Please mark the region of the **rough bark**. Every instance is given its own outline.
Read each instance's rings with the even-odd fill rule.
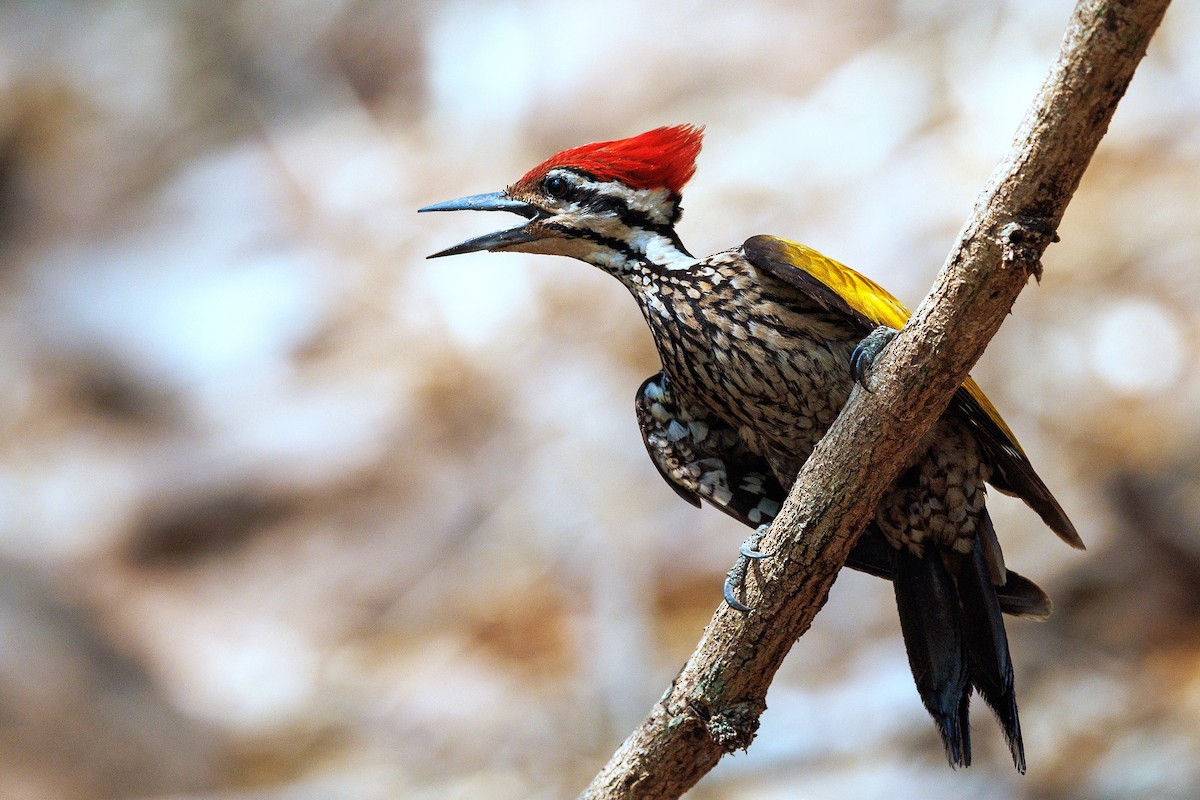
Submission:
[[[1041,258],[1170,0],[1081,0],[1073,12],[1057,57],[1007,155],[990,177],[928,297],[873,367],[870,393],[857,390],[803,469],[761,548],[776,555],[757,564],[746,597],[755,610],[747,616],[721,605],[691,657],[669,689],[582,794],[580,798],[676,798],[693,785],[726,754],[751,745],[770,683],[792,644],[808,629],[873,509],[992,338],[1031,274],[1040,278]]]

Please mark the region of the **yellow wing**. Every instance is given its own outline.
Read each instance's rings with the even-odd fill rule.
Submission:
[[[746,241],[742,249],[749,261],[760,270],[800,290],[828,311],[844,315],[857,323],[865,335],[880,324],[900,330],[912,313],[882,286],[852,269],[804,245],[773,236],[759,235]],[[1012,431],[975,381],[968,376],[950,404],[974,428],[996,471],[992,483],[1000,491],[1022,497],[1065,542],[1079,548],[1083,546],[1076,530],[1033,468]]]
[[[871,328],[884,325],[897,329],[901,328],[911,315],[910,311],[882,286],[858,272],[802,244],[775,237],[759,236],[747,241],[747,255],[756,266],[764,267],[750,250],[769,252],[767,270],[789,283],[795,283],[786,274],[798,269],[815,280],[816,284],[805,283],[806,293],[813,294],[813,289],[821,293],[831,292],[837,297],[821,304],[832,310],[845,310],[834,307],[840,302],[845,304],[853,314]],[[778,270],[771,268],[780,263],[791,269]]]

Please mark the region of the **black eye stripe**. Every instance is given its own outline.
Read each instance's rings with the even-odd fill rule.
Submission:
[[[626,226],[668,235],[673,231],[673,224],[679,217],[680,213],[678,197],[672,199],[672,216],[668,223],[660,223],[653,221],[647,213],[630,207],[624,198],[604,193],[598,189],[577,187],[572,194],[572,198],[578,200],[594,213],[615,213]]]
[[[652,220],[649,214],[639,209],[631,208],[626,198],[618,195],[605,193],[599,186],[600,182],[593,174],[582,170],[571,169],[564,172],[551,173],[542,180],[541,188],[548,195],[557,199],[577,202],[594,214],[612,214],[618,217],[625,226],[632,229],[639,229],[659,234],[671,240],[678,250],[690,256],[679,239],[674,227],[681,214],[679,194],[670,195],[667,200],[670,204],[670,218],[665,224]],[[585,186],[577,185],[568,175],[593,184]]]

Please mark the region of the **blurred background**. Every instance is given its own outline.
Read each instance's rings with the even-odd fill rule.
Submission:
[[[545,0],[151,2],[8,0],[0,15],[0,800],[134,798],[230,800],[573,797],[661,694],[700,636],[744,532],[722,515],[683,504],[653,471],[633,420],[633,391],[658,363],[636,307],[612,278],[567,259],[480,254],[427,263],[424,255],[495,227],[496,216],[416,216],[423,204],[501,188],[557,149],[677,122],[706,124],[707,142],[685,200],[684,242],[703,255],[764,231],[802,240],[882,281],[911,306],[919,303],[1053,58],[1072,5],[1068,0],[1005,2],[556,2]],[[1069,551],[1017,502],[991,501],[1010,564],[1051,591],[1057,610],[1048,623],[1010,621],[1030,770],[1016,776],[993,721],[977,709],[975,767],[951,772],[910,679],[888,584],[848,571],[776,680],[757,743],[704,779],[689,798],[1191,798],[1200,794],[1200,410],[1200,8],[1180,2],[1170,11],[1068,213],[1040,286],[1032,284],[975,372],[1087,539],[1088,553]]]

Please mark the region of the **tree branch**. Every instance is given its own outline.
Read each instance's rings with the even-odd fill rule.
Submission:
[[[809,458],[761,547],[778,555],[759,563],[761,583],[747,589],[754,612],[744,615],[721,605],[697,648],[668,691],[580,796],[584,798],[678,798],[728,753],[751,745],[771,680],[793,643],[808,629],[875,506],[994,335],[1030,275],[1041,277],[1041,258],[1170,0],[1080,0],[1070,20],[1057,58],[1004,159],[991,176],[926,300],[874,365],[871,394],[856,389],[833,426]]]

